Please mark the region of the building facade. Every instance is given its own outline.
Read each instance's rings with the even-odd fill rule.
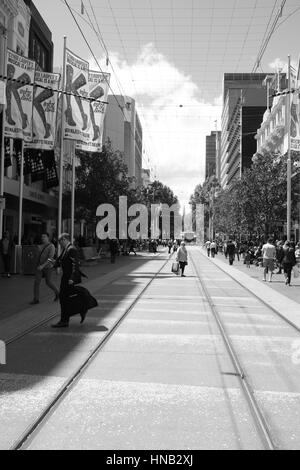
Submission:
[[[134,188],[142,184],[142,166],[143,144],[143,133],[142,128],[138,114],[136,110],[136,101],[129,97],[117,96],[108,95],[108,105],[104,122],[104,127],[103,138],[104,142],[108,139],[111,141],[113,149],[121,152],[128,170],[128,177],[134,177]],[[123,111],[120,110],[120,105]]]
[[[220,131],[212,131],[210,136],[206,136],[206,155],[205,174],[205,178],[207,179],[213,176],[218,177],[220,170],[220,166],[219,159],[220,151],[219,153],[221,133]]]
[[[223,91],[222,129],[221,139],[220,162],[220,181],[223,188],[230,186],[234,179],[240,178],[244,170],[252,165],[252,158],[256,150],[256,143],[255,139],[256,129],[260,124],[267,106],[267,92],[263,84],[266,74],[252,73],[245,74],[235,73],[231,74],[224,74]]]
[[[269,153],[281,155],[285,155],[288,150],[288,135],[289,115],[287,103],[287,95],[277,95],[273,101],[272,106],[264,112],[263,120],[257,131],[256,137],[257,143],[257,153],[256,158],[264,158],[264,155]],[[298,215],[292,222],[292,236],[294,240],[299,240],[300,236],[300,201],[298,196],[297,210],[295,211]],[[293,155],[294,167],[292,170],[292,178],[296,178],[299,180],[298,187],[300,182],[300,176],[298,171],[300,159],[300,152],[292,151]],[[286,236],[287,228],[285,223],[281,229],[283,237],[285,234]],[[282,80],[286,81],[285,74]],[[281,91],[283,84],[278,91]]]
[[[21,55],[37,61],[38,69],[50,72],[52,71],[53,51],[52,34],[32,2],[25,0],[0,0],[0,51],[1,71],[5,76],[4,65],[5,52],[4,47],[4,35],[7,35],[7,47]],[[22,232],[24,241],[36,239],[44,230],[52,234],[56,231],[58,199],[55,192],[46,190],[43,182],[32,182],[31,175],[26,175],[24,182],[23,223]],[[19,203],[19,180],[16,161],[13,155],[15,141],[10,138],[11,160],[12,165],[5,168],[4,179],[4,195],[6,202],[6,208],[4,212],[4,230],[8,230],[13,237],[18,233]],[[3,108],[1,113],[0,134],[2,131],[2,122]],[[43,52],[40,45],[44,45]]]

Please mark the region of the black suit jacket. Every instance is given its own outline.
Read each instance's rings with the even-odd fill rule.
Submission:
[[[55,266],[57,267],[61,266],[63,273],[62,280],[66,282],[72,280],[75,284],[79,284],[81,281],[81,274],[79,266],[79,255],[77,250],[74,245],[70,244],[62,253],[58,258]]]

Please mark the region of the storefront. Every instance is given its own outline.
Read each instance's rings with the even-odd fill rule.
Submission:
[[[22,231],[23,241],[29,244],[35,243],[43,232],[48,232],[51,237],[56,233],[58,210],[58,199],[55,197],[39,190],[25,185],[24,188],[23,211]],[[4,229],[9,231],[14,238],[18,233],[19,213],[19,182],[5,177],[5,188],[6,208],[4,212]]]

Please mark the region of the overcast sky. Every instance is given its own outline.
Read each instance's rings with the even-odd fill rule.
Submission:
[[[222,86],[222,77],[225,72],[251,72],[267,31],[279,10],[283,0],[84,0],[85,13],[81,15],[81,0],[69,0],[70,4],[103,70],[112,72],[112,88],[115,94],[126,94],[136,99],[138,110],[143,126],[146,153],[143,167],[157,167],[157,176],[164,183],[170,186],[182,202],[186,204],[195,186],[204,181],[205,152],[205,136],[220,125]],[[33,0],[52,32],[55,50],[54,66],[62,66],[63,35],[67,35],[69,48],[78,55],[90,61],[92,66],[97,69],[90,52],[63,0]],[[287,0],[279,24],[272,37],[258,72],[272,72],[278,63],[286,63],[288,54],[291,54],[293,62],[297,64],[300,51],[299,29],[300,19],[300,0]],[[106,67],[104,58],[106,53],[92,28],[91,21],[102,37],[113,67]]]

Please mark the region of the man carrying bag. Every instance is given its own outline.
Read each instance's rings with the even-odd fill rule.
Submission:
[[[81,323],[83,323],[85,319],[88,310],[97,306],[97,302],[85,288],[76,286],[82,282],[82,276],[86,277],[80,270],[79,256],[78,251],[75,246],[71,243],[71,238],[69,234],[65,233],[59,237],[60,246],[63,250],[53,267],[62,267],[62,276],[59,296],[61,307],[61,320],[56,324],[52,325],[53,328],[67,328],[69,325],[69,318],[74,315],[79,314],[81,315]]]

